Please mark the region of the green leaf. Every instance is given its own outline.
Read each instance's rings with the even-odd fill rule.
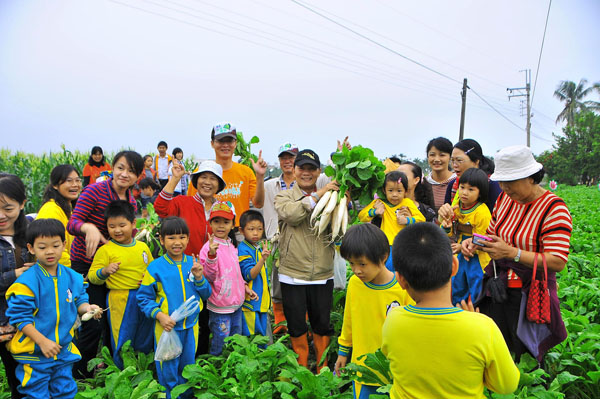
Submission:
[[[256,144],[260,142],[260,140],[258,136],[253,136],[250,140],[249,144]]]
[[[367,180],[371,178],[373,174],[373,172],[369,169],[357,169],[357,174],[359,179],[363,180]]]
[[[357,161],[353,161],[355,162],[348,163],[346,166],[347,169],[351,169],[356,168],[359,164],[361,162]]]
[[[328,165],[324,170],[324,174],[329,177],[331,177],[335,175],[335,169],[330,165]]]
[[[346,161],[346,155],[343,153],[337,152],[332,155],[332,161],[334,164],[339,166],[344,164]]]

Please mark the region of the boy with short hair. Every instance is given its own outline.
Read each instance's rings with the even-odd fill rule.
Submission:
[[[257,298],[252,299],[246,298],[242,306],[242,334],[247,336],[257,334],[267,336],[268,313],[271,303],[271,298],[269,290],[269,280],[265,264],[266,260],[271,252],[264,241],[262,247],[258,244],[264,237],[264,219],[262,214],[255,210],[248,210],[240,216],[240,228],[245,240],[238,247],[238,258],[242,276],[249,288],[256,292]]]
[[[27,246],[30,252],[36,256],[38,262],[19,277],[6,293],[9,308],[6,312],[11,324],[19,328],[7,347],[18,363],[16,374],[21,383],[17,390],[27,398],[74,398],[77,392],[77,386],[72,375],[72,365],[81,358],[79,350],[72,342],[75,322],[78,314],[82,315],[88,312],[97,311],[95,318],[101,317],[102,311],[97,305],[90,305],[84,285],[83,277],[78,273],[58,263],[65,244],[65,229],[61,222],[55,219],[39,219],[29,224],[27,232]]]
[[[152,178],[144,178],[138,184],[142,194],[141,200],[142,206],[142,218],[148,218],[147,204],[154,204],[154,203],[160,192],[161,188]]]
[[[167,184],[168,180],[168,171],[173,159],[171,155],[167,154],[168,144],[164,141],[160,141],[157,146],[158,153],[154,158],[154,169],[157,173],[159,182],[162,189]]]
[[[398,284],[395,274],[387,269],[386,262],[389,252],[389,246],[386,241],[386,236],[383,231],[371,223],[351,226],[345,234],[340,249],[341,256],[349,262],[354,274],[349,280],[347,290],[343,324],[341,333],[338,339],[339,347],[335,370],[336,374],[340,376],[340,369],[346,366],[348,356],[352,353],[351,361],[364,366],[364,360],[357,360],[360,356],[374,352],[381,347],[382,335],[382,327],[388,312],[395,307],[404,306],[410,303],[414,303],[405,290]],[[370,394],[375,394],[379,386],[362,384],[354,381],[354,399],[368,399]]]
[[[113,201],[106,207],[105,218],[110,241],[98,249],[88,272],[88,278],[91,283],[98,285],[106,284],[109,291],[107,296],[108,318],[111,335],[111,342],[115,363],[119,368],[123,368],[123,362],[119,352],[124,343],[129,340],[133,349],[147,353],[153,350],[152,330],[154,324],[144,316],[138,307],[136,297],[142,278],[149,264],[153,259],[151,252],[145,243],[134,239],[132,234],[135,227],[135,212],[133,206],[127,201]]]
[[[458,261],[453,257],[450,243],[442,229],[431,223],[419,223],[403,229],[395,238],[392,253],[394,265],[400,285],[404,287],[417,304],[390,311],[384,324],[382,352],[388,357],[394,381],[391,393],[391,399],[410,397],[421,398],[483,398],[484,387],[502,394],[510,394],[517,388],[520,376],[500,331],[493,320],[480,313],[466,311],[452,305],[451,298],[451,276],[457,271]]]

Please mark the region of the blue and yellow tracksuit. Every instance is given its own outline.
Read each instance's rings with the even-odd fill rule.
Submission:
[[[137,294],[137,301],[140,309],[149,319],[156,319],[156,315],[160,312],[170,315],[190,297],[194,296],[200,301],[200,309],[192,315],[176,323],[174,329],[178,335],[183,345],[183,351],[179,358],[162,362],[156,362],[157,373],[160,383],[167,388],[167,398],[170,398],[170,392],[176,386],[185,382],[182,373],[185,366],[195,362],[195,356],[198,339],[198,315],[202,307],[202,300],[207,300],[212,291],[209,283],[203,276],[200,281],[196,281],[191,271],[193,260],[190,256],[184,255],[182,261],[174,261],[168,254],[153,261],[149,266]],[[155,325],[155,349],[163,330],[162,325],[156,320]]]
[[[85,290],[82,275],[59,263],[55,276],[50,275],[38,262],[12,284],[6,294],[8,308],[6,312],[11,324],[17,326],[18,330],[7,347],[19,364],[15,372],[21,383],[19,391],[28,398],[73,398],[77,392],[77,386],[72,376],[72,365],[81,358],[80,352],[72,342],[79,305],[88,303],[88,296]],[[52,358],[46,358],[37,344],[22,332],[22,328],[32,323],[38,332],[50,340],[55,342],[62,347],[60,353]]]
[[[268,312],[271,305],[271,299],[269,287],[269,282],[265,264],[261,269],[259,274],[252,280],[250,273],[251,269],[261,260],[262,256],[261,249],[244,240],[238,247],[238,257],[241,270],[242,276],[252,290],[257,293],[259,299],[253,300],[245,300],[242,306],[243,315],[242,330],[242,334],[247,336],[255,334],[267,335]]]
[[[459,267],[456,275],[452,277],[452,303],[456,304],[463,300],[467,300],[470,295],[473,302],[475,301],[481,293],[483,280],[483,270],[488,264],[491,258],[486,252],[478,251],[468,262],[460,252],[458,255]],[[485,203],[479,202],[468,209],[462,209],[462,206],[455,210],[455,223],[453,223],[453,228],[444,230],[450,235],[456,236],[458,243],[472,237],[474,233],[485,235],[491,219],[490,211]]]
[[[107,295],[108,319],[111,332],[111,342],[113,350],[113,356],[115,363],[119,368],[123,369],[123,362],[120,354],[120,350],[126,341],[131,341],[132,349],[146,353],[153,351],[153,322],[145,317],[139,309],[136,298],[137,291],[143,276],[149,264],[153,259],[151,252],[146,244],[140,241],[133,240],[130,244],[124,245],[111,240],[98,249],[88,272],[88,278],[91,283],[99,285],[105,284],[109,290]],[[116,262],[120,262],[118,271],[107,277],[102,274],[102,268]]]

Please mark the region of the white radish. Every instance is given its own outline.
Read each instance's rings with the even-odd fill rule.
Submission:
[[[348,227],[348,217],[349,217],[347,208],[346,210],[345,208],[343,214],[341,229],[342,231],[342,235],[345,235],[346,232]]]
[[[331,195],[332,191],[327,191],[321,198],[318,202],[314,209],[310,219],[310,224],[313,225],[315,220],[328,203]]]
[[[326,229],[331,219],[331,213],[327,213],[323,212],[320,219],[318,227],[318,235],[322,235]]]
[[[343,221],[343,215],[346,211],[346,202],[347,200],[345,196],[340,200],[340,202],[334,211],[332,221],[332,239],[335,239],[339,232]]]
[[[332,191],[332,193],[327,205],[323,211],[323,214],[331,214],[335,208],[337,204],[338,192],[336,191]]]
[[[85,313],[81,318],[82,321],[88,321],[94,317],[100,310],[101,309],[96,309]]]

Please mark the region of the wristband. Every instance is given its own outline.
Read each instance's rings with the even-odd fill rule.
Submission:
[[[369,209],[368,214],[369,217],[374,218],[376,216],[376,212],[374,208],[370,208],[372,209]]]

